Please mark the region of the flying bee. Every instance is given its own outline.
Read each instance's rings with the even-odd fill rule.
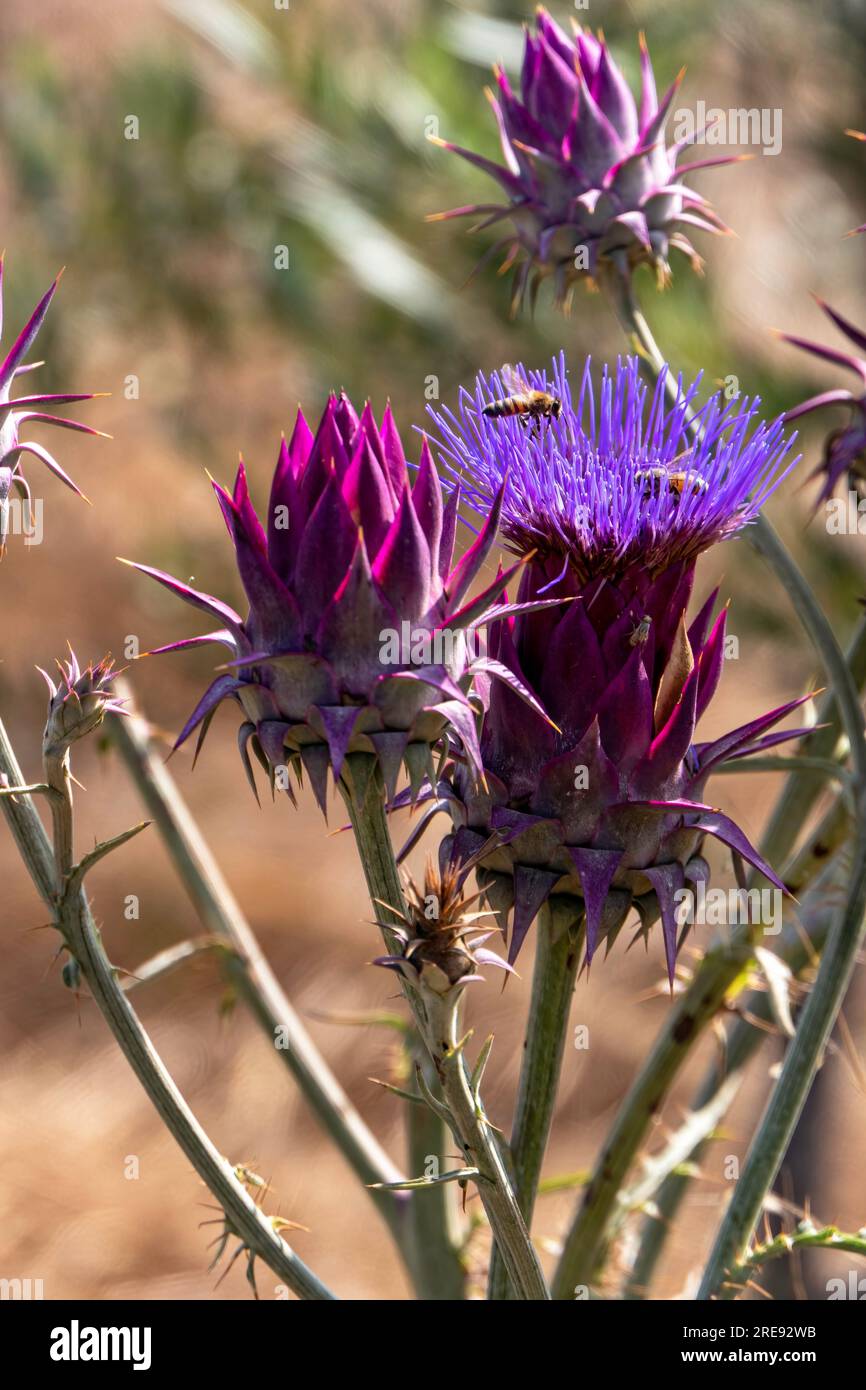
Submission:
[[[489,418],[517,416],[524,427],[531,421],[534,435],[539,433],[541,421],[551,419],[558,419],[562,411],[562,402],[550,392],[532,388],[508,363],[502,369],[503,379],[510,394],[485,406],[482,413]]]
[[[652,620],[650,616],[644,615],[633,629],[629,636],[629,645],[633,647],[645,645],[649,637],[650,629]]]
[[[687,492],[694,496],[708,493],[709,485],[701,475],[693,471],[677,469],[676,465],[689,456],[686,450],[666,464],[655,465],[644,469],[636,470],[635,477],[644,480],[646,484],[644,494],[645,498],[658,495],[662,485],[666,484],[670,493],[679,498]]]

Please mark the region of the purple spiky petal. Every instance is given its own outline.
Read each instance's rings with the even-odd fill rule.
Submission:
[[[80,497],[85,496],[49,451],[40,443],[20,437],[23,425],[56,425],[84,433],[98,435],[103,433],[77,421],[64,419],[38,408],[45,405],[56,406],[86,401],[94,398],[93,393],[45,393],[14,397],[11,393],[16,377],[37,368],[41,363],[25,363],[24,359],[30,351],[41,327],[59,283],[59,275],[41,299],[0,365],[0,558],[4,552],[9,526],[8,494],[13,484],[29,501],[30,489],[21,469],[22,456],[27,453],[38,459],[62,482]],[[4,266],[0,256],[0,331],[2,331]]]

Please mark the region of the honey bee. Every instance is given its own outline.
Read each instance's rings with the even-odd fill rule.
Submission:
[[[644,615],[633,629],[629,636],[629,645],[633,647],[645,645],[649,637],[650,629],[652,620],[650,616]]]
[[[709,485],[701,475],[693,471],[676,468],[677,463],[689,456],[687,451],[676,457],[667,464],[654,465],[644,469],[636,470],[635,477],[644,480],[646,484],[644,495],[647,498],[658,494],[662,485],[666,483],[670,493],[681,498],[688,490],[693,496],[708,493]]]
[[[485,406],[482,413],[489,418],[517,416],[524,427],[531,421],[534,433],[538,434],[542,420],[558,419],[562,411],[562,402],[550,392],[532,388],[508,363],[502,367],[502,375],[510,394]]]

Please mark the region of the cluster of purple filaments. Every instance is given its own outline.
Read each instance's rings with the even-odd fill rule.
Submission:
[[[637,358],[618,359],[615,370],[604,367],[597,387],[587,357],[575,403],[563,355],[557,356],[549,372],[519,368],[477,377],[474,393],[461,389],[457,412],[429,407],[443,464],[460,486],[464,500],[483,516],[503,483],[502,534],[517,553],[566,554],[584,577],[620,572],[636,559],[652,571],[691,558],[754,520],[767,498],[798,461],[791,453],[794,436],[786,438],[782,417],[767,424],[759,418],[760,398],[725,400],[717,393],[699,407],[696,403],[701,377],[687,386],[677,377],[675,403],[668,403],[667,370],[651,391],[642,380]],[[485,417],[483,408],[514,393],[515,379],[562,402],[560,414],[530,421],[524,416]],[[688,476],[680,493],[656,470]]]

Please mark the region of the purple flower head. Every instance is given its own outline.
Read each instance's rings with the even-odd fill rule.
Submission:
[[[500,841],[482,856],[491,902],[504,913],[514,907],[509,959],[513,961],[532,922],[551,893],[574,896],[585,916],[588,960],[603,937],[611,941],[634,905],[647,928],[654,915],[661,915],[669,973],[673,976],[678,946],[677,894],[709,873],[700,852],[705,836],[713,836],[782,887],[733,820],[704,800],[707,779],[723,762],[769,748],[793,734],[769,732],[799,701],[768,713],[708,743],[695,742],[696,726],[715,693],[723,669],[726,611],[713,620],[714,594],[690,624],[686,619],[698,553],[747,524],[790,465],[780,423],[754,425],[755,405],[711,402],[698,413],[706,431],[704,443],[687,451],[682,423],[696,388],[681,392],[679,405],[666,410],[662,392],[643,393],[634,362],[604,376],[599,400],[594,399],[587,371],[575,411],[561,362],[549,382],[564,402],[559,418],[531,428],[481,414],[500,382],[480,383],[475,396],[464,395],[459,416],[437,416],[449,466],[469,476],[465,492],[479,509],[503,478],[502,527],[513,549],[536,549],[521,578],[517,610],[489,630],[490,667],[508,670],[513,680],[479,683],[485,709],[481,745],[487,784],[469,784],[458,756],[436,794],[450,803],[457,830],[446,846],[463,856],[476,854],[494,832]],[[672,465],[691,480],[678,491],[666,482]],[[568,601],[537,611],[532,603],[552,594]],[[550,722],[515,692],[529,691]],[[529,376],[536,389],[548,388],[543,378]]]
[[[508,376],[478,376],[474,393],[461,390],[458,411],[428,409],[438,429],[438,447],[450,472],[460,480],[464,498],[483,515],[502,490],[501,532],[509,545],[519,554],[534,552],[575,571],[580,579],[623,574],[634,562],[650,573],[693,560],[703,551],[747,525],[796,460],[787,460],[792,442],[784,437],[782,419],[766,424],[758,418],[759,399],[724,402],[717,394],[697,410],[693,408],[701,377],[686,388],[679,378],[677,405],[666,405],[664,376],[652,391],[642,381],[637,358],[619,361],[614,371],[604,365],[598,389],[587,358],[576,403],[573,399],[562,354],[549,371],[519,372],[530,388],[551,394],[562,406],[557,418],[545,418],[528,427],[524,417],[492,417],[483,413],[497,398],[508,397]],[[702,426],[702,441],[693,445],[686,428],[691,413]],[[677,478],[686,479],[679,492],[675,486]]]
[[[808,399],[788,412],[785,418],[788,422],[828,405],[844,405],[849,407],[850,415],[848,424],[837,429],[828,436],[823,459],[810,477],[824,476],[817,506],[831,497],[840,479],[847,476],[855,490],[862,493],[866,487],[866,357],[823,346],[793,335],[781,334],[783,340],[816,356],[840,366],[855,374],[859,382],[859,391],[841,388],[825,391]],[[819,298],[819,305],[835,325],[862,353],[866,354],[866,335]]]
[[[60,679],[57,683],[43,670],[37,667],[48,685],[50,696],[47,719],[43,737],[43,757],[63,757],[73,742],[93,731],[102,721],[107,713],[125,714],[124,701],[113,698],[112,684],[118,673],[114,670],[111,658],[107,657],[82,669],[71,647],[68,662],[56,661]]]
[[[510,217],[514,232],[495,244],[491,254],[507,251],[506,267],[515,265],[514,306],[530,291],[533,297],[542,278],[553,275],[556,302],[565,302],[576,279],[594,277],[606,262],[625,270],[642,263],[653,264],[662,282],[669,277],[668,257],[671,246],[683,251],[696,266],[700,261],[685,232],[692,227],[713,233],[728,231],[701,196],[684,185],[681,178],[693,169],[732,162],[728,157],[711,158],[676,166],[683,148],[702,132],[668,146],[665,127],[683,72],[659,101],[649,52],[641,36],[641,95],[636,101],[603,38],[578,28],[568,36],[543,9],[537,10],[535,34],[527,31],[519,92],[515,92],[501,67],[494,70],[497,91],[488,93],[498,127],[503,159],[501,165],[459,146],[438,140],[493,178],[504,191],[506,202],[457,208],[436,218],[484,214],[483,227]]]
[[[430,764],[430,746],[451,726],[470,765],[480,768],[475,711],[468,698],[474,672],[466,637],[480,624],[510,575],[502,575],[471,601],[466,594],[495,541],[499,509],[497,500],[472,547],[455,563],[453,556],[458,498],[456,489],[446,504],[426,440],[412,482],[400,438],[389,405],[379,426],[368,402],[359,418],[345,394],[331,397],[314,436],[300,410],[291,440],[281,446],[264,527],[253,508],[242,463],[232,492],[213,484],[233,545],[249,608],[245,618],[225,603],[144,565],[136,566],[218,624],[217,630],[158,649],[164,651],[216,642],[229,648],[230,658],[197,705],[177,740],[178,746],[200,727],[200,744],[218,705],[227,698],[237,702],[244,716],[238,740],[247,774],[255,789],[248,749],[275,775],[304,767],[324,811],[328,769],[339,779],[347,752],[375,753],[391,796],[403,762],[416,789]],[[287,777],[279,785],[294,796]]]
[[[59,274],[35,309],[0,365],[0,559],[4,553],[10,525],[10,495],[14,488],[30,509],[32,501],[30,488],[21,470],[21,456],[28,453],[39,459],[65,484],[78,495],[84,496],[49,451],[41,443],[21,439],[21,428],[26,424],[52,424],[92,435],[105,435],[100,431],[79,422],[59,417],[45,410],[45,406],[62,406],[95,398],[94,393],[62,394],[30,393],[12,397],[13,387],[19,377],[42,366],[41,362],[26,363],[26,359],[32,347],[60,281]],[[0,255],[0,334],[2,329],[3,259]]]

